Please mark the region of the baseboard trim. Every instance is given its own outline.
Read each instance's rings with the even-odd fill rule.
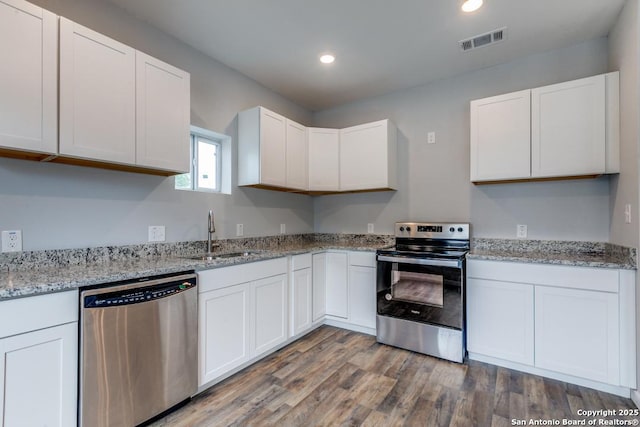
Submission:
[[[631,393],[631,400],[633,401],[636,406],[636,407],[640,409],[640,391],[638,390],[632,390]]]
[[[374,336],[376,336],[376,329],[357,325],[342,321],[331,319],[326,318],[323,325],[326,325],[362,333]]]

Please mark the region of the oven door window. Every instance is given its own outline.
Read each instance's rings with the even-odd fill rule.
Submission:
[[[444,301],[444,278],[442,275],[394,270],[392,271],[391,288],[391,294],[393,300],[432,306],[442,308]]]

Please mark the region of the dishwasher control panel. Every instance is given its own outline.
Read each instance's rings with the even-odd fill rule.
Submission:
[[[181,293],[193,288],[196,286],[196,278],[181,280],[174,282],[160,284],[142,287],[137,287],[133,289],[122,289],[91,295],[87,295],[83,297],[83,308],[101,308],[128,305],[153,301]]]

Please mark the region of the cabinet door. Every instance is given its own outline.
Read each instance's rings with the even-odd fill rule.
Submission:
[[[605,75],[593,77],[532,89],[532,177],[566,176],[604,173],[606,164],[605,103]]]
[[[505,360],[533,366],[534,362],[534,289],[533,285],[469,278],[467,284],[467,347],[469,352],[476,353]]]
[[[306,128],[299,124],[288,119],[286,121],[286,187],[294,189],[307,190],[308,186],[308,160],[307,137]]]
[[[135,164],[135,50],[125,45],[64,18],[60,18],[60,154],[81,158],[126,164]]]
[[[141,52],[136,52],[136,161],[137,165],[183,173],[190,170],[190,145],[189,141],[190,111],[190,75],[185,72]]]
[[[388,186],[388,171],[389,167],[388,148],[388,120],[380,121],[343,129],[340,132],[340,189],[344,191],[361,190],[379,188],[384,188]]]
[[[616,385],[619,385],[619,322],[618,295],[614,293],[536,286],[535,293],[535,366],[579,377]]]
[[[252,284],[252,303],[253,309],[252,344],[252,356],[256,356],[273,348],[287,339],[287,275],[285,274],[258,280]]]
[[[313,323],[320,320],[326,315],[326,265],[327,261],[326,256],[326,252],[312,255],[312,317]]]
[[[309,191],[338,191],[340,188],[340,141],[339,130],[335,129],[312,128],[308,128],[309,160]]]
[[[478,181],[529,178],[531,174],[530,155],[530,104],[531,90],[526,90],[493,97],[471,101],[470,108],[470,181]]]
[[[347,253],[339,253],[327,252],[326,257],[326,314],[343,318],[348,318],[348,304],[349,300],[348,283],[348,274]]]
[[[2,52],[2,65],[0,71],[0,147],[46,153],[57,153],[57,66],[58,46],[57,41],[58,21],[56,15],[22,0],[2,0],[0,4],[0,52]]]
[[[286,118],[280,115],[260,107],[260,183],[270,185],[281,187],[286,187]]]
[[[353,265],[349,267],[349,322],[358,325],[374,329],[376,328],[376,269],[371,267],[357,266]]]
[[[250,358],[249,347],[249,327],[250,323],[249,300],[250,284],[242,284],[199,294],[199,385],[201,386],[242,364]]]
[[[77,341],[77,322],[75,322],[1,339],[0,340],[0,408],[4,427],[35,426],[55,426],[64,427],[76,425],[77,415],[77,360],[78,356]]]
[[[311,268],[305,268],[292,272],[291,316],[292,320],[292,335],[296,335],[310,328],[312,323],[312,277]]]

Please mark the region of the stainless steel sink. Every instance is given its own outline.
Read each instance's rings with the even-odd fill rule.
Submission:
[[[242,257],[247,257],[258,253],[260,252],[254,251],[245,251],[241,252],[221,253],[202,254],[194,256],[185,257],[189,259],[209,261],[225,259],[231,258]]]

